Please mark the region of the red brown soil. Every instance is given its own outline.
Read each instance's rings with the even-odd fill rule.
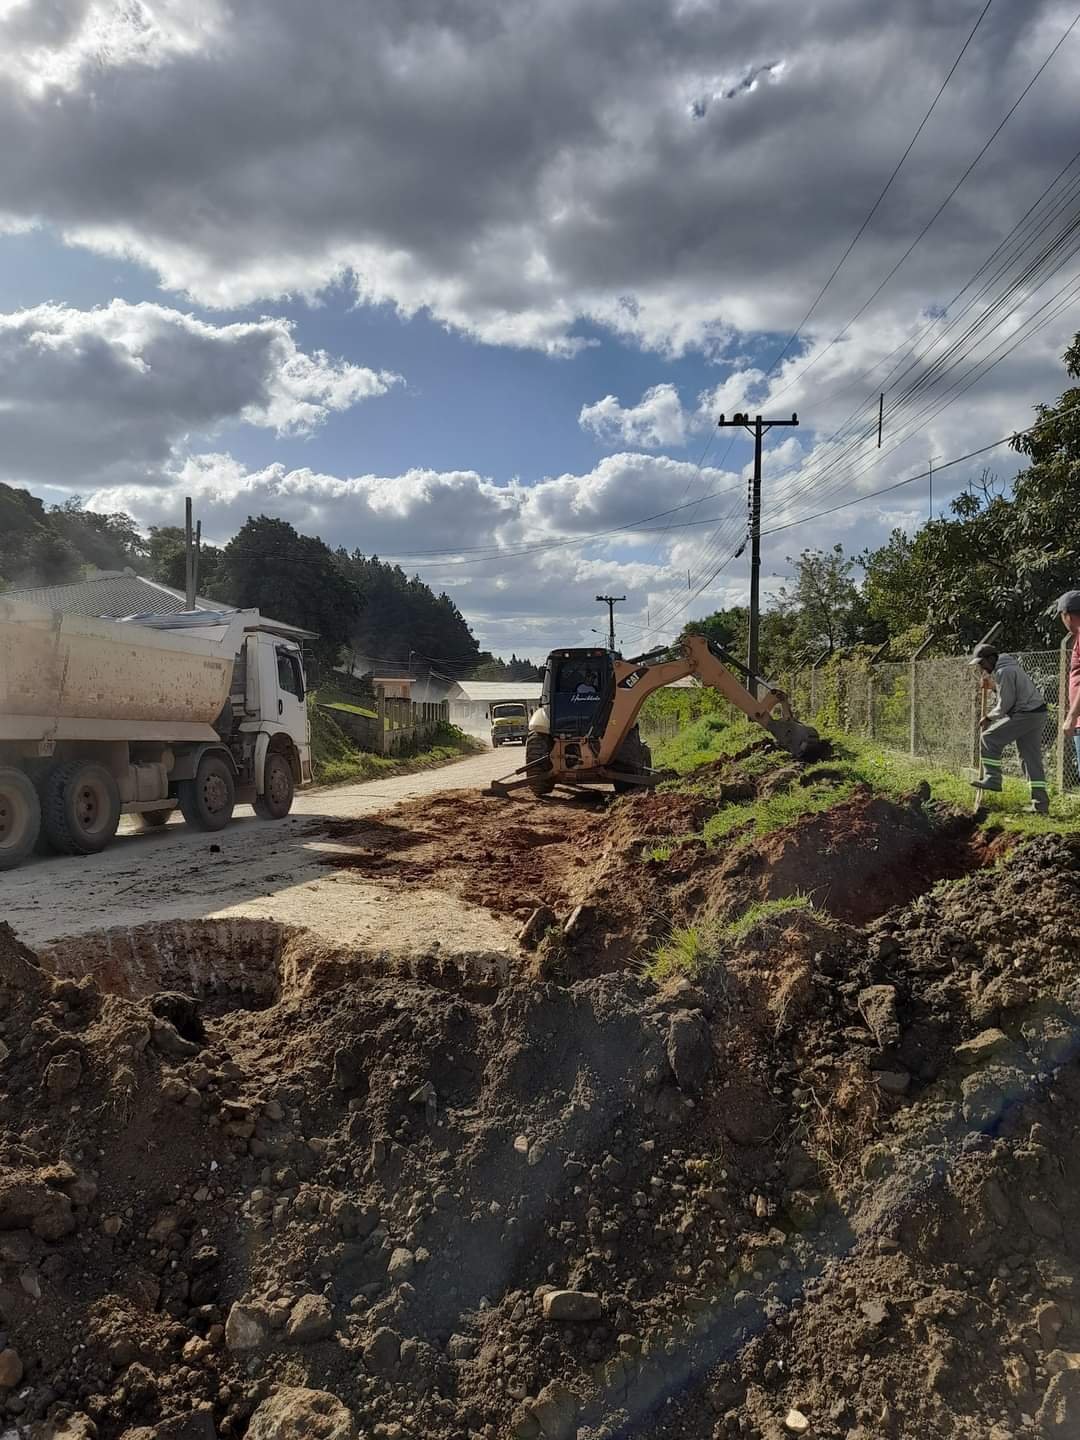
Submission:
[[[586,910],[575,924],[574,975],[585,976],[638,964],[674,926],[733,919],[756,902],[803,895],[835,918],[861,924],[913,899],[941,879],[955,879],[997,858],[1002,845],[989,845],[969,815],[929,816],[917,795],[906,805],[862,791],[821,814],[807,816],[760,839],[745,830],[712,847],[691,838],[725,805],[797,785],[804,769],[792,764],[748,780],[729,759],[697,771],[698,791],[677,793],[651,792],[613,802],[603,797],[499,798],[457,791],[404,805],[370,821],[334,823],[329,833],[350,850],[326,856],[326,865],[354,870],[391,884],[445,888],[480,906],[524,920],[540,906],[562,922],[581,904]]]

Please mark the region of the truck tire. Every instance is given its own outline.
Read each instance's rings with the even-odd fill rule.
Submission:
[[[529,788],[535,796],[542,797],[551,793],[555,783],[551,777],[550,750],[550,742],[548,736],[533,733],[527,738],[525,746],[525,758]]]
[[[0,767],[0,871],[15,868],[34,851],[41,825],[41,809],[38,793],[34,785],[22,771],[11,767]]]
[[[120,819],[121,801],[117,783],[109,771],[97,763],[74,761],[53,766],[46,774],[42,788],[42,819],[48,841],[58,854],[88,855],[102,852],[114,838]]]
[[[180,782],[177,788],[180,809],[187,824],[194,828],[211,832],[221,830],[230,822],[235,804],[235,782],[232,768],[220,754],[206,754],[200,760],[194,780]]]
[[[263,795],[257,795],[253,803],[254,811],[260,818],[278,820],[288,815],[292,807],[294,795],[294,778],[291,765],[287,756],[279,752],[271,752],[266,757]]]

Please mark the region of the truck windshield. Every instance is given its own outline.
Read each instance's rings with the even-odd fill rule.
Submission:
[[[492,718],[524,718],[526,713],[526,708],[524,704],[519,703],[515,704],[503,704],[492,707]]]

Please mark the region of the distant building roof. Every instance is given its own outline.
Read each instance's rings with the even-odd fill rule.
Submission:
[[[119,572],[100,572],[84,580],[70,584],[4,591],[5,597],[62,613],[94,617],[123,618],[131,615],[147,613],[168,614],[186,611],[186,598],[182,592],[126,570]],[[221,604],[196,596],[196,609],[217,610]]]
[[[464,700],[482,703],[496,703],[502,701],[525,700],[540,700],[542,686],[540,681],[510,681],[486,682],[462,680],[454,683],[448,691],[448,700]]]
[[[79,615],[91,618],[125,619],[132,616],[171,615],[186,615],[186,597],[183,592],[125,570],[121,572],[100,572],[84,580],[70,584],[3,591],[4,598],[65,614]],[[297,640],[317,638],[317,633],[264,617],[275,632]],[[221,614],[222,604],[196,595],[195,610]],[[194,628],[198,622],[190,622],[185,628]],[[223,607],[227,613],[232,613],[230,607]]]

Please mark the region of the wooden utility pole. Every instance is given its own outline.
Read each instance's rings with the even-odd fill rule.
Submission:
[[[750,674],[748,686],[753,694],[757,694],[756,678],[759,665],[761,492],[762,466],[762,440],[765,433],[775,426],[798,426],[798,414],[792,414],[790,420],[764,420],[759,414],[751,421],[749,414],[741,413],[729,419],[722,415],[717,423],[720,428],[742,427],[754,436],[755,446],[753,475],[748,498],[751,550],[750,605],[747,665]]]
[[[603,595],[596,595],[597,602],[607,604],[609,611],[609,648],[613,653],[615,650],[614,611],[614,604],[625,602],[626,596],[619,597]]]

